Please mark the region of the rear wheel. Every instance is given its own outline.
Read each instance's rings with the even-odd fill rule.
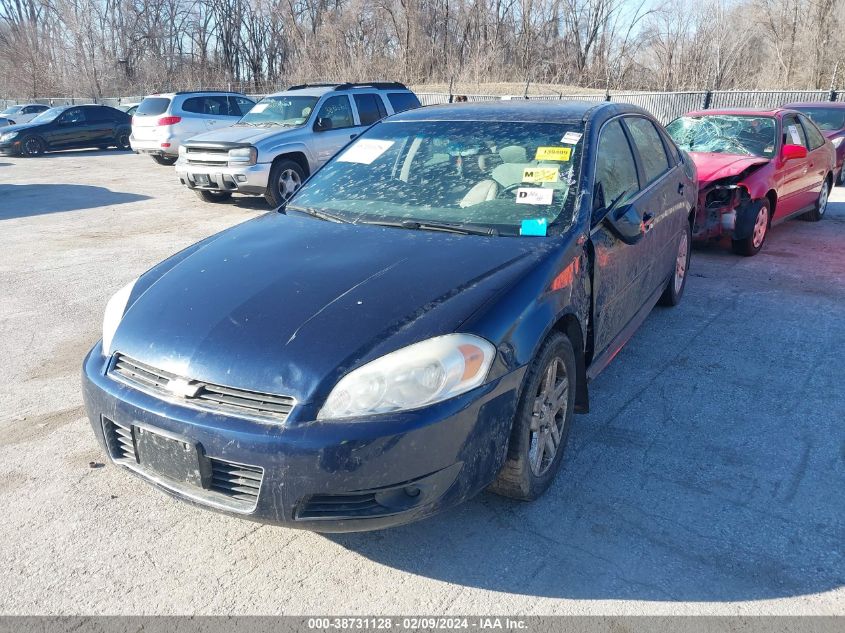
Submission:
[[[542,495],[551,484],[560,466],[571,426],[576,388],[575,354],[570,340],[562,334],[554,333],[544,343],[528,371],[512,428],[505,464],[490,489],[494,493],[521,500],[533,500]]]
[[[36,136],[26,136],[21,142],[21,153],[25,156],[37,156],[43,154],[46,150],[45,142],[40,138]]]
[[[732,241],[732,249],[737,254],[745,256],[752,256],[759,252],[765,241],[768,231],[770,223],[770,208],[768,199],[764,199],[756,216],[751,234],[746,238]]]
[[[801,218],[806,221],[816,222],[821,220],[824,216],[827,207],[830,191],[830,186],[827,180],[822,183],[822,188],[815,206],[812,210],[802,215]]]
[[[272,166],[267,189],[265,193],[265,198],[269,205],[275,208],[280,206],[286,202],[301,186],[306,177],[303,169],[300,164],[292,160],[280,160]]]
[[[664,292],[660,299],[661,304],[667,306],[676,306],[680,301],[685,287],[691,252],[691,229],[689,223],[685,223],[685,228],[680,238],[672,276],[671,276]]]
[[[203,200],[207,202],[216,203],[223,202],[229,200],[233,195],[229,192],[221,191],[199,190],[195,190],[195,193]]]
[[[153,155],[152,157],[155,162],[161,165],[170,166],[175,164],[177,157],[174,157],[162,155]]]
[[[116,138],[116,145],[118,149],[123,150],[127,150],[131,148],[129,139],[130,135],[129,132],[119,132]]]

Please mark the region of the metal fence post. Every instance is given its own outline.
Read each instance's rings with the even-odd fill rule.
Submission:
[[[709,109],[710,107],[711,102],[712,98],[712,92],[711,90],[707,90],[704,94],[702,109]]]
[[[834,103],[837,99],[838,95],[836,90],[831,88],[829,92],[829,101]]]

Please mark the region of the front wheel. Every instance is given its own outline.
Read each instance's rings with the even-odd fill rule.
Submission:
[[[752,256],[759,252],[762,247],[768,232],[770,220],[770,209],[768,199],[763,199],[757,214],[751,234],[746,238],[732,241],[732,248],[734,253],[745,256]]]
[[[173,157],[164,155],[153,155],[152,157],[154,161],[160,165],[170,166],[174,165],[177,160],[177,157]]]
[[[685,222],[683,231],[680,237],[672,274],[660,299],[661,304],[667,306],[675,306],[679,304],[684,290],[688,271],[691,253],[691,229],[689,223]]]
[[[820,193],[814,208],[810,211],[802,215],[801,218],[806,221],[816,222],[821,220],[824,216],[827,207],[830,191],[829,181],[825,180],[822,185]]]
[[[205,190],[195,190],[195,192],[203,201],[213,203],[225,202],[233,196],[230,192]]]
[[[534,500],[543,494],[551,484],[559,469],[571,426],[576,388],[575,354],[570,340],[561,333],[553,333],[544,343],[528,370],[511,432],[505,464],[489,489],[496,494],[522,500]]]
[[[31,157],[40,155],[46,152],[45,142],[40,138],[35,136],[28,136],[23,139],[21,143],[21,152],[24,156]]]
[[[268,204],[274,208],[278,207],[285,203],[301,186],[306,177],[303,169],[300,164],[292,160],[281,160],[274,164],[271,170],[267,189],[265,193],[265,198]]]

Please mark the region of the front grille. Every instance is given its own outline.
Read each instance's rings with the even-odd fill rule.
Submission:
[[[376,501],[375,493],[363,493],[361,494],[327,495],[313,495],[302,503],[296,515],[296,519],[324,519],[363,518],[374,516],[384,515],[387,509]]]
[[[186,162],[190,165],[219,167],[228,165],[228,161],[226,159],[220,160],[207,160],[188,158]]]
[[[276,421],[285,421],[296,402],[292,397],[268,394],[197,381],[190,381],[168,372],[118,354],[109,372],[110,375],[125,383],[148,392],[171,399],[175,398],[187,404],[204,409]],[[176,381],[191,391],[190,395],[183,395],[169,388],[171,381]]]
[[[130,460],[137,463],[137,459],[133,436],[132,432],[129,428],[119,425],[107,418],[103,418],[103,429],[110,456],[115,460]]]
[[[191,154],[191,153],[208,154],[215,154],[228,155],[228,149],[219,148],[215,148],[197,147],[186,146],[186,153]]]
[[[210,458],[212,469],[212,479],[210,490],[217,492],[238,501],[253,505],[256,503],[263,476],[263,470],[259,467],[237,464],[214,458]]]

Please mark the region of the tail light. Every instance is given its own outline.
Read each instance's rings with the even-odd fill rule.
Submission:
[[[166,116],[168,117],[163,117],[158,120],[157,125],[161,126],[165,126],[177,124],[181,121],[181,117],[177,116]]]

